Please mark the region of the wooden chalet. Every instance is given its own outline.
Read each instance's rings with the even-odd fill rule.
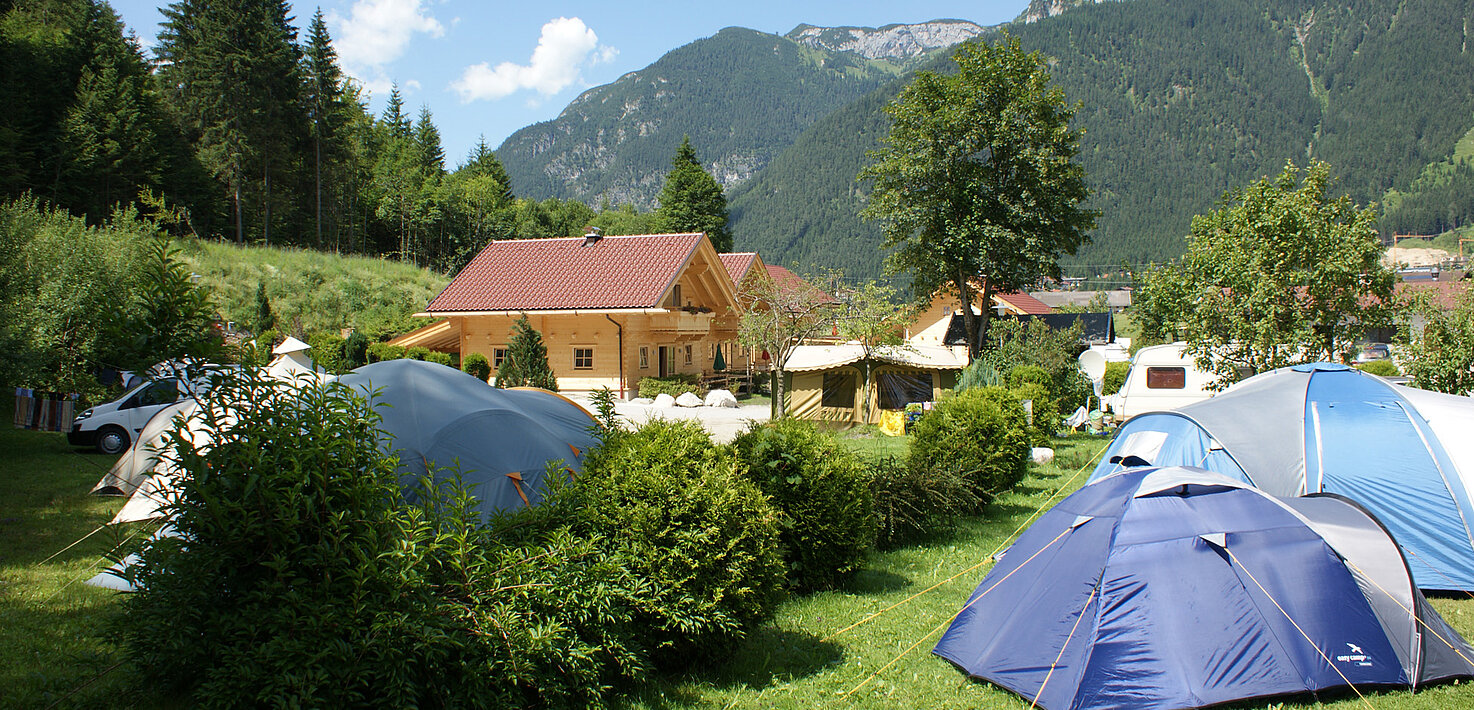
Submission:
[[[703,233],[603,237],[593,231],[584,237],[495,241],[488,244],[418,316],[437,319],[434,323],[394,339],[392,344],[457,353],[462,357],[481,352],[497,367],[505,356],[514,320],[523,314],[541,334],[561,390],[584,391],[607,387],[623,396],[634,396],[641,378],[685,373],[700,376],[710,373],[719,347],[730,367],[734,355],[743,360],[736,341],[740,311],[732,269],[745,273],[760,262],[756,254],[718,254]]]

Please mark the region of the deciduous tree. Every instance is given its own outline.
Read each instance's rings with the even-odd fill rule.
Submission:
[[[768,353],[774,377],[772,388],[773,418],[781,418],[785,413],[783,383],[785,366],[796,348],[806,339],[830,330],[834,327],[837,302],[817,284],[830,281],[826,275],[781,282],[763,271],[743,283],[737,295],[744,308],[739,321],[739,342],[746,347],[762,349]]]
[[[1394,274],[1381,264],[1382,246],[1377,234],[1375,210],[1354,205],[1348,197],[1332,197],[1329,165],[1313,161],[1304,172],[1289,163],[1277,177],[1262,179],[1226,194],[1218,210],[1194,218],[1185,254],[1177,264],[1157,268],[1146,277],[1148,296],[1143,319],[1153,330],[1181,335],[1201,367],[1217,374],[1217,386],[1224,387],[1242,377],[1301,362],[1343,359],[1357,338],[1369,330],[1390,326],[1397,311],[1393,297]]]
[[[1045,57],[1023,51],[1017,38],[1005,35],[994,43],[975,41],[964,44],[952,55],[959,69],[954,75],[923,71],[886,109],[893,122],[882,148],[869,154],[874,161],[859,173],[874,186],[861,216],[880,223],[892,252],[887,266],[892,273],[910,274],[917,300],[929,299],[950,284],[959,291],[970,355],[975,357],[988,328],[989,311],[973,315],[974,288],[982,288],[982,303],[989,303],[993,294],[1023,290],[1049,277],[1059,277],[1058,256],[1075,253],[1094,224],[1095,214],[1081,205],[1089,194],[1082,169],[1075,159],[1082,130],[1069,127],[1074,111],[1058,87],[1051,85]]]

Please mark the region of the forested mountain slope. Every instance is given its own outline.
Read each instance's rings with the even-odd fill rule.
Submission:
[[[882,28],[798,28],[785,37],[739,28],[727,28],[713,36],[673,50],[650,66],[583,93],[557,119],[524,128],[508,138],[496,152],[505,165],[516,193],[536,198],[577,198],[595,206],[606,200],[613,204],[632,203],[645,210],[653,207],[674,150],[688,133],[703,165],[728,189],[750,178],[816,120],[852,102],[905,70],[918,55],[977,35],[983,29],[965,21],[942,22]]]
[[[1246,2],[1189,3],[1164,0],[1136,0],[1079,7],[1011,29],[1027,47],[1051,56],[1054,79],[1079,106],[1076,123],[1086,129],[1080,158],[1097,193],[1092,204],[1103,213],[1093,240],[1073,261],[1082,273],[1125,262],[1168,259],[1178,253],[1192,215],[1208,210],[1224,191],[1276,171],[1288,160],[1322,159],[1332,163],[1343,190],[1362,203],[1382,200],[1389,189],[1410,190],[1386,221],[1401,231],[1435,231],[1474,214],[1474,200],[1453,200],[1461,179],[1474,188],[1474,170],[1463,160],[1428,170],[1427,165],[1452,160],[1455,143],[1474,123],[1474,62],[1466,36],[1474,11],[1468,1]],[[879,232],[855,217],[863,193],[853,180],[887,123],[880,108],[905,84],[896,82],[818,122],[758,176],[731,193],[737,248],[759,250],[770,263],[822,263],[869,275],[880,270]],[[950,61],[936,60],[928,68],[945,70]]]

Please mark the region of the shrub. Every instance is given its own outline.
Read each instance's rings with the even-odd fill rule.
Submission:
[[[962,392],[942,400],[915,424],[908,462],[919,471],[951,470],[961,474],[982,503],[1013,488],[1026,474],[1030,451],[1030,433],[1022,406],[1012,393],[1001,388],[989,387]]]
[[[406,355],[406,349],[400,346],[396,346],[381,342],[377,342],[369,345],[366,350],[367,358],[370,363],[375,362],[403,359]]]
[[[496,386],[503,388],[525,386],[538,387],[552,391],[558,391],[556,378],[548,363],[546,347],[539,332],[531,327],[527,318],[524,314],[515,321],[506,357],[497,373]]]
[[[832,587],[860,567],[876,538],[876,523],[868,477],[859,458],[836,442],[832,435],[819,432],[810,422],[794,419],[784,419],[766,424],[755,424],[733,441],[732,448],[747,465],[747,475],[786,518],[780,535],[790,585],[804,591]]]
[[[200,424],[210,444],[197,448],[183,427],[172,432],[162,457],[179,469],[178,494],[165,508],[177,536],[149,540],[129,574],[140,591],[125,598],[124,649],[147,681],[190,696],[192,706],[435,707],[469,704],[490,707],[588,706],[601,704],[610,687],[644,673],[631,604],[636,587],[619,560],[602,552],[595,539],[577,539],[567,530],[515,516],[482,529],[470,495],[455,475],[443,486],[419,491],[420,505],[403,504],[396,460],[381,453],[375,411],[346,386],[283,388],[255,372],[224,376],[201,400]]]
[[[1029,401],[1032,413],[1031,436],[1031,444],[1038,446],[1046,445],[1051,437],[1055,435],[1063,426],[1063,418],[1051,392],[1043,385],[1029,382],[1010,389],[1020,402]],[[1028,413],[1026,410],[1026,422]]]
[[[699,385],[699,378],[693,374],[678,374],[665,377],[646,377],[641,379],[639,385],[639,397],[653,398],[661,394],[667,394],[676,397],[688,392],[704,397],[706,393]]]
[[[871,487],[878,524],[877,545],[880,549],[890,549],[923,539],[929,535],[950,529],[962,515],[976,508],[979,502],[964,478],[957,471],[945,468],[921,469],[909,465],[894,456],[866,462],[873,475]]]
[[[1370,374],[1385,377],[1393,377],[1401,375],[1401,373],[1395,364],[1389,360],[1374,360],[1363,363],[1355,364],[1356,368]]]
[[[1126,378],[1130,371],[1131,362],[1108,362],[1103,376],[1102,389],[1103,396],[1108,396],[1118,393],[1124,384]]]
[[[455,367],[453,356],[449,353],[434,351],[429,351],[421,358],[417,358],[429,362],[439,364],[449,367]]]
[[[421,346],[416,346],[405,349],[404,358],[422,361],[426,361],[431,352],[429,349]]]
[[[641,592],[637,621],[645,630],[647,642],[660,665],[684,665],[729,649],[751,625],[769,616],[783,589],[784,564],[780,553],[778,514],[758,489],[743,477],[742,464],[727,448],[715,446],[696,422],[655,420],[634,431],[610,430],[604,443],[588,453],[579,487],[587,497],[582,513],[586,531],[607,538],[627,570],[639,581]]]
[[[368,363],[367,349],[371,343],[368,337],[358,331],[354,331],[344,340],[343,349],[345,370],[351,370]]]
[[[1018,365],[1009,370],[1006,377],[1007,386],[1011,389],[1016,389],[1026,384],[1035,384],[1048,390],[1053,387],[1055,383],[1048,371],[1041,367],[1033,365]]]
[[[306,342],[311,348],[309,354],[315,364],[327,372],[334,374],[341,374],[350,369],[346,365],[343,350],[344,340],[336,335],[329,333],[315,333],[308,336]]]
[[[463,361],[462,370],[483,381],[488,381],[491,375],[492,369],[489,359],[484,354],[478,353],[471,353],[465,357]]]

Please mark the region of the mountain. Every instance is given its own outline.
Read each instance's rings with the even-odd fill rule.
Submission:
[[[1027,48],[1048,55],[1054,80],[1079,107],[1075,124],[1085,129],[1080,158],[1095,191],[1092,205],[1102,213],[1091,244],[1070,260],[1078,273],[1096,272],[1127,262],[1161,261],[1179,253],[1192,216],[1211,209],[1224,192],[1311,156],[1331,163],[1344,193],[1363,205],[1397,193],[1402,229],[1414,232],[1451,210],[1474,217],[1472,200],[1443,201],[1457,187],[1474,187],[1474,166],[1455,154],[1455,144],[1474,124],[1474,63],[1465,29],[1474,25],[1469,4],[1451,0],[1195,3],[1160,0],[1101,3],[1034,3],[1039,6],[1061,5],[1065,11],[1008,27]],[[857,275],[878,275],[883,257],[878,229],[855,218],[865,190],[854,178],[888,125],[881,109],[905,84],[896,80],[814,124],[757,176],[730,192],[737,249],[759,251],[768,263],[839,266]],[[921,68],[946,71],[951,62],[939,56]]]
[[[896,76],[928,53],[978,35],[983,28],[965,21],[945,20],[917,25],[892,25],[881,28],[821,28],[801,26],[785,37],[735,27],[671,51],[649,66],[579,95],[555,120],[534,124],[513,134],[495,151],[509,173],[515,193],[534,198],[576,198],[592,205],[632,203],[643,209],[653,209],[672,155],[684,136],[689,135],[704,165],[727,190],[747,181],[816,120],[851,103]]]

